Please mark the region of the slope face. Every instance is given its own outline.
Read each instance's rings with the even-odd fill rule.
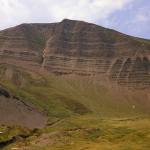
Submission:
[[[0,32],[0,48],[1,60],[9,62],[11,58],[11,60],[15,60],[20,61],[24,60],[23,66],[27,65],[27,61],[30,62],[30,66],[39,66],[59,75],[74,74],[82,76],[100,76],[98,75],[106,76],[109,80],[124,86],[138,88],[150,88],[150,41],[125,35],[124,34],[89,23],[78,21],[68,20],[66,19],[59,23],[49,24],[25,24],[12,28],[5,30]]]
[[[12,125],[19,125],[30,128],[42,128],[46,125],[47,119],[47,117],[45,116],[36,109],[30,104],[28,104],[23,101],[17,97],[14,96],[9,93],[9,92],[2,88],[0,88],[0,124],[4,124],[9,126]]]

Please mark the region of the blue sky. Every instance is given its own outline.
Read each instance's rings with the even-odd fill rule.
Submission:
[[[108,22],[106,22],[106,23],[100,20],[96,23],[100,24],[104,25],[104,26],[112,28],[116,30],[118,30],[127,34],[136,36],[150,39],[150,0],[137,0],[133,1],[124,7],[123,9],[116,11],[109,16],[108,18]]]
[[[111,28],[127,34],[144,38],[150,39],[150,0],[0,0],[0,30],[13,26],[23,23],[38,22],[57,22],[62,20],[65,18],[79,20],[83,20],[88,22],[95,23],[101,25],[105,27]]]

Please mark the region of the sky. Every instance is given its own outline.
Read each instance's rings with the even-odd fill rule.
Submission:
[[[150,0],[0,0],[0,30],[17,25],[23,23],[44,23],[59,22],[64,19],[82,20],[84,21],[94,23],[106,27],[131,35],[143,38],[150,39]]]

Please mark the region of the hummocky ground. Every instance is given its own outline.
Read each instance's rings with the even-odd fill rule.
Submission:
[[[150,41],[125,35],[121,33],[101,27],[96,25],[78,21],[66,20],[61,21],[63,22],[51,24],[25,24],[12,28],[0,31],[0,125],[0,148],[8,150],[13,149],[26,150],[64,150],[69,149],[108,150],[150,150],[150,118],[150,96],[149,92],[150,82]]]

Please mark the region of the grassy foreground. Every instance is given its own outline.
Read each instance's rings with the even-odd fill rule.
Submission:
[[[146,118],[114,118],[110,119],[106,118],[104,119],[93,116],[85,115],[83,116],[77,116],[63,120],[56,121],[54,124],[49,124],[45,129],[33,131],[35,132],[31,134],[25,138],[20,138],[14,143],[5,148],[7,150],[13,149],[26,150],[150,150],[150,119]],[[26,133],[27,135],[27,130]]]

